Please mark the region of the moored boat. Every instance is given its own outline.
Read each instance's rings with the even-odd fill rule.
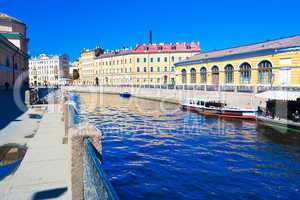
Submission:
[[[283,134],[290,133],[300,133],[300,92],[294,91],[267,91],[256,95],[258,98],[266,100],[266,108],[260,108],[260,112],[257,118],[259,124],[269,127]]]
[[[182,108],[190,111],[197,112],[197,113],[209,116],[215,116],[225,118],[250,119],[255,121],[256,117],[257,110],[253,109],[240,108],[234,107],[230,107],[223,103],[213,101],[209,101],[201,99],[188,99],[183,103],[182,104]]]
[[[271,128],[277,131],[282,134],[291,133],[299,133],[300,135],[300,123],[292,121],[293,120],[278,119],[274,119],[270,117],[262,116],[257,116],[258,123]]]
[[[128,92],[121,92],[120,95],[122,97],[127,98],[131,97],[131,94]]]

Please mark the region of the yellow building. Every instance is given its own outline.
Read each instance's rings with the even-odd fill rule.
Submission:
[[[94,60],[95,56],[95,50],[93,49],[84,49],[81,53],[78,62],[78,66],[80,74],[80,80],[81,84],[89,85],[94,84],[95,78]]]
[[[162,44],[148,44],[138,45],[133,49],[127,49],[117,50],[109,52],[105,52],[101,49],[97,48],[92,50],[84,50],[81,54],[79,60],[79,67],[81,83],[89,85],[111,85],[118,86],[127,85],[131,86],[150,85],[175,85],[175,68],[174,63],[188,58],[194,55],[200,51],[199,43],[190,43]]]
[[[198,54],[186,60],[176,63],[176,76],[178,88],[188,88],[211,91],[221,90],[222,91],[255,92],[263,91],[271,87],[279,87],[277,88],[300,86],[300,36],[294,36],[292,37],[286,38],[237,47]]]

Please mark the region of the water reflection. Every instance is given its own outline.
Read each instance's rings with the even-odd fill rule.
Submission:
[[[207,117],[188,112],[182,112],[177,105],[139,99],[134,98],[124,99],[116,95],[80,94],[77,99],[81,110],[81,118],[90,121],[104,132],[103,151],[104,166],[121,199],[258,199],[300,199],[299,193],[300,155],[299,138],[295,137],[287,139],[283,138],[277,138],[277,134],[265,134],[274,132],[257,126],[255,122],[249,121],[219,119]]]

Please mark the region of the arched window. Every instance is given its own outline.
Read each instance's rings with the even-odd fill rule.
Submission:
[[[207,69],[204,67],[203,66],[200,70],[200,73],[201,83],[206,83],[207,81]]]
[[[181,72],[182,76],[182,84],[186,84],[187,82],[187,76],[185,68],[184,70],[183,68]]]
[[[212,70],[212,84],[214,85],[218,85],[219,83],[219,70],[218,66],[213,66],[211,70]]]
[[[229,64],[225,66],[225,82],[226,84],[230,84],[234,82],[234,67],[230,64]]]
[[[192,83],[196,83],[196,72],[195,68],[193,68],[190,70],[191,82]]]
[[[240,83],[243,84],[249,84],[251,80],[251,65],[248,63],[243,63],[240,67],[239,69],[240,73]]]
[[[260,62],[258,65],[258,67],[259,77],[258,77],[260,85],[261,84],[271,84],[272,82],[272,64],[268,61],[265,60],[265,61]]]

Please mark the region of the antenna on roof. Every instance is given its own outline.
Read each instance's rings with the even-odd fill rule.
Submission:
[[[150,30],[149,33],[149,44],[152,44],[153,40],[152,42],[152,30]]]

